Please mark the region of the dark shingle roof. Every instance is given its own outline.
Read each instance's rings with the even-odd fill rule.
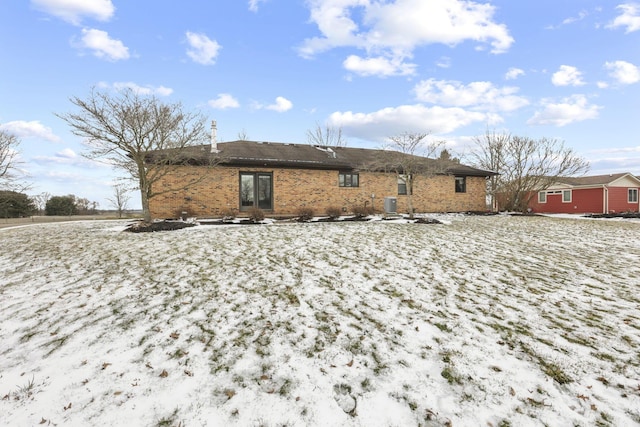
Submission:
[[[239,141],[217,143],[218,153],[211,153],[211,145],[203,145],[188,147],[182,151],[181,161],[191,164],[205,164],[215,160],[221,165],[231,166],[260,167],[280,167],[314,169],[347,170],[382,170],[381,161],[388,152],[383,150],[343,147],[322,147],[305,144],[295,144],[248,141],[239,140]],[[492,176],[494,172],[479,169],[453,162],[449,162],[444,169],[446,173],[470,176]],[[427,168],[442,161],[423,157],[412,156]],[[152,152],[148,154],[150,160],[157,156],[162,156],[161,152]],[[398,152],[391,152],[396,157]]]

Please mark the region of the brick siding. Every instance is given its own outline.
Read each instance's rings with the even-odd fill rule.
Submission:
[[[273,177],[273,211],[268,212],[274,215],[295,215],[299,207],[311,207],[317,215],[323,215],[328,207],[336,207],[350,213],[353,206],[373,206],[376,211],[384,212],[384,198],[390,196],[397,198],[398,213],[407,212],[407,196],[397,194],[397,175],[387,173],[359,172],[359,187],[339,187],[338,180],[339,171],[333,170],[318,170],[294,169],[218,167],[212,168],[184,166],[165,176],[154,188],[157,192],[177,187],[185,181],[198,180],[200,181],[186,190],[165,192],[154,197],[149,201],[153,218],[175,218],[186,212],[190,215],[204,218],[221,216],[226,210],[239,210],[239,190],[240,172],[262,172],[271,173]],[[485,177],[466,177],[466,193],[456,193],[454,176],[442,175],[432,177],[416,176],[414,181],[413,204],[415,212],[449,212],[482,211],[486,209]]]

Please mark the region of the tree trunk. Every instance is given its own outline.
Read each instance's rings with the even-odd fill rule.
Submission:
[[[145,190],[141,189],[141,200],[143,213],[143,217],[145,222],[150,223],[152,222],[152,216],[151,216],[149,200],[147,193]]]
[[[409,213],[409,217],[410,219],[414,219],[414,212],[412,200],[413,184],[413,176],[409,176],[406,183],[407,187],[407,205]]]

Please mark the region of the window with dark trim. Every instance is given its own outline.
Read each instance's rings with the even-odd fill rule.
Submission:
[[[398,174],[398,195],[407,195],[408,193],[408,187],[411,180],[411,176],[409,175],[404,175],[400,174],[399,176]]]
[[[638,189],[636,188],[629,188],[628,191],[628,202],[631,203],[637,203],[638,201]]]
[[[466,193],[466,177],[464,176],[456,176],[455,179],[455,192],[458,193]]]
[[[273,181],[271,173],[245,172],[240,172],[240,210],[244,211],[254,207],[266,210],[273,210]]]
[[[339,172],[339,187],[359,187],[359,174],[350,172]]]

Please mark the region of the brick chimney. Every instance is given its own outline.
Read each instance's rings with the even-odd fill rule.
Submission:
[[[219,151],[217,145],[217,125],[216,120],[212,120],[211,127],[211,153],[219,153]]]

